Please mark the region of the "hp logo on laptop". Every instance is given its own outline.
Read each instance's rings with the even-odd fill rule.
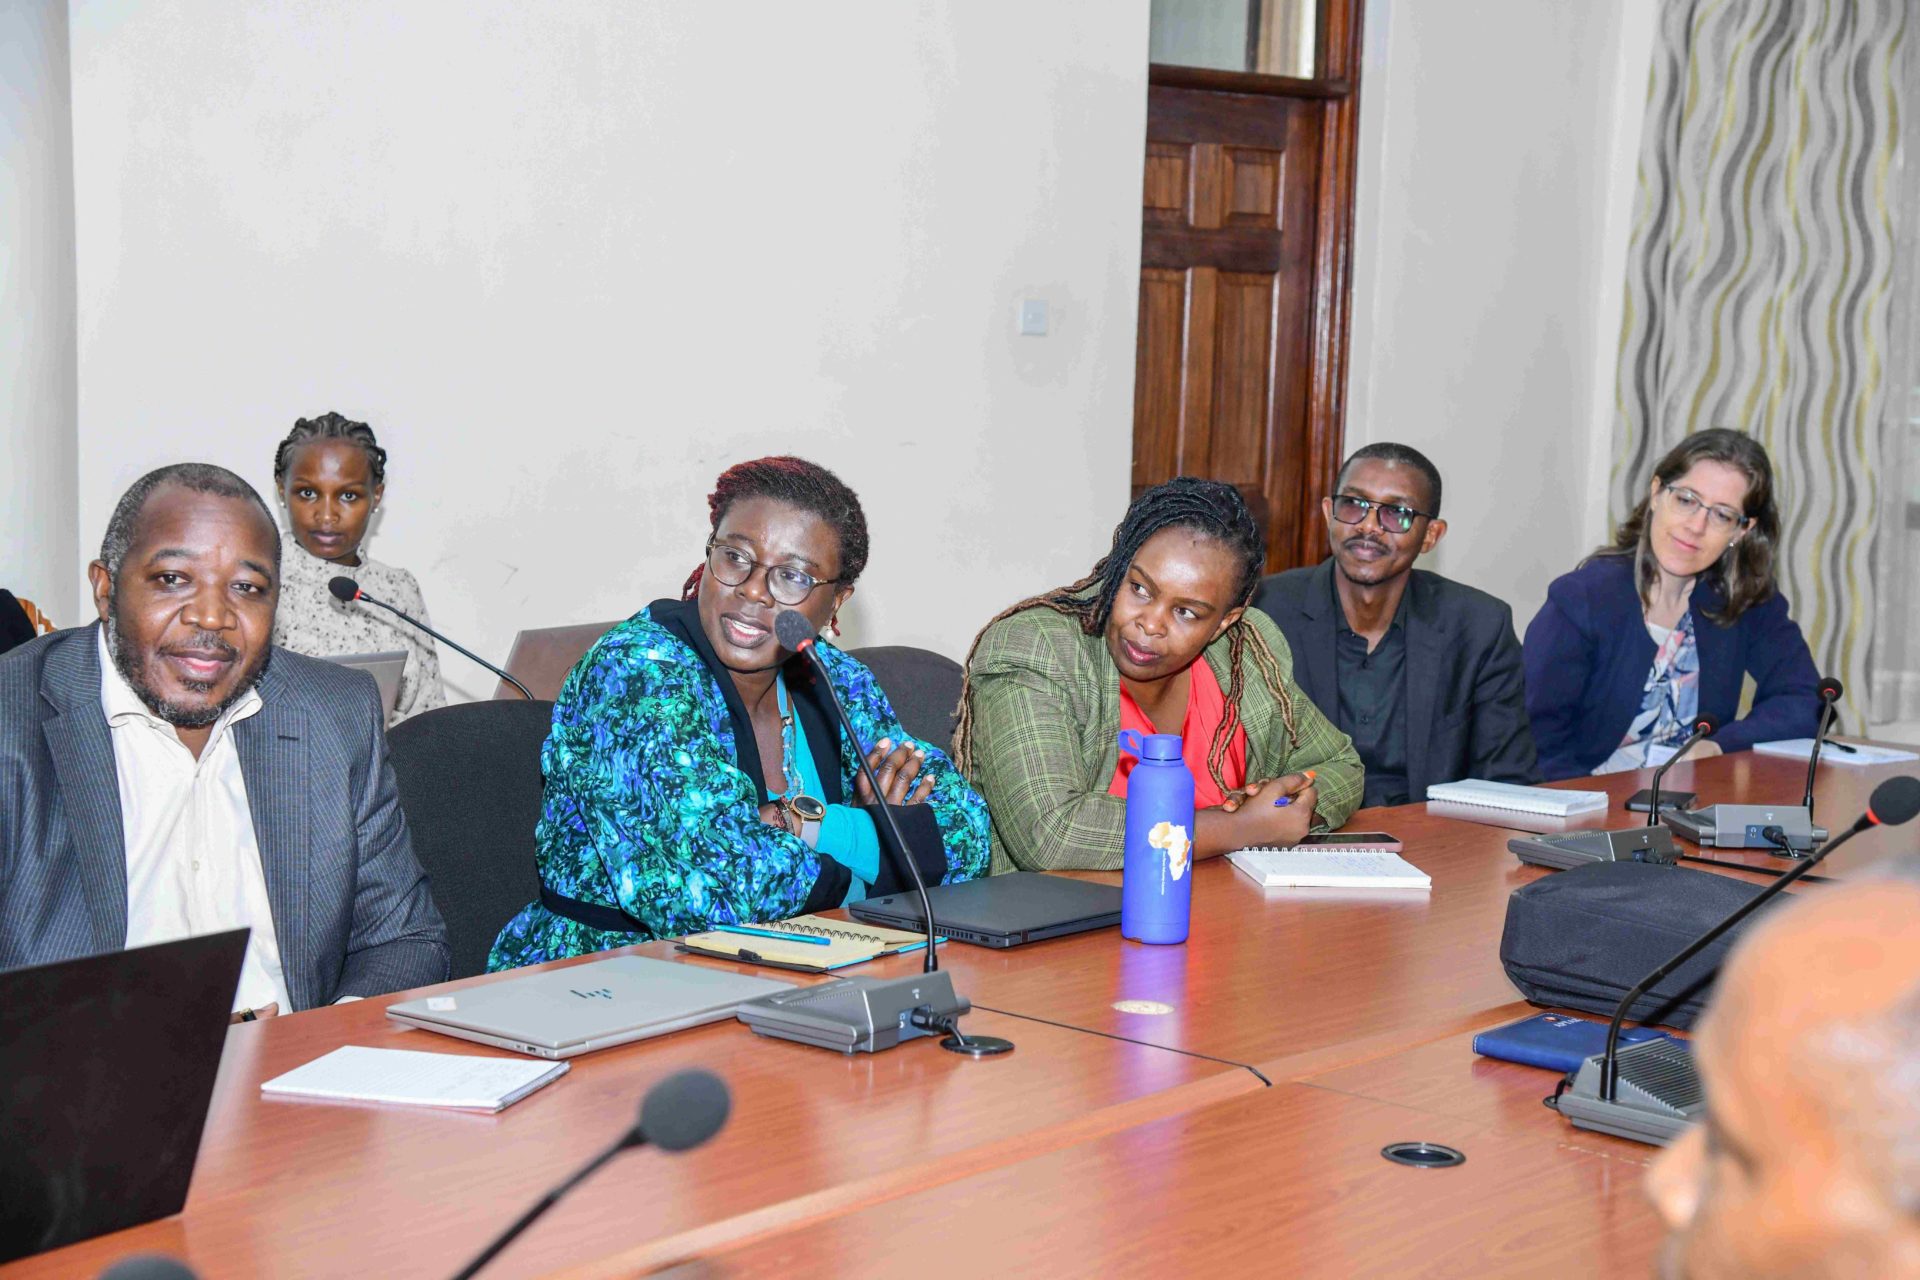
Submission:
[[[572,995],[584,999],[602,999],[611,1000],[613,996],[611,990],[603,987],[598,989],[584,991],[576,989],[569,989]]]

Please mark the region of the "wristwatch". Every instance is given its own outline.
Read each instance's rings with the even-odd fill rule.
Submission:
[[[816,847],[822,821],[826,815],[826,806],[818,799],[802,794],[796,794],[789,797],[784,797],[778,802],[798,823],[798,829],[794,832],[810,847]]]

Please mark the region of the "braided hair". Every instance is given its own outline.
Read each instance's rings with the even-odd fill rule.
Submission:
[[[969,647],[955,733],[955,762],[971,777],[974,771],[972,687],[973,659],[982,638],[998,622],[1031,608],[1044,607],[1077,620],[1086,635],[1104,634],[1114,602],[1139,549],[1155,534],[1170,528],[1189,529],[1215,541],[1238,556],[1243,570],[1234,595],[1234,608],[1249,604],[1264,566],[1265,548],[1257,523],[1237,488],[1224,482],[1182,476],[1152,488],[1134,501],[1115,530],[1110,550],[1083,579],[1013,604],[988,622]],[[1244,687],[1244,658],[1250,656],[1259,675],[1279,703],[1290,748],[1299,744],[1295,710],[1276,656],[1256,629],[1241,618],[1229,627],[1229,683],[1225,693],[1227,711],[1210,745],[1207,764],[1215,785],[1227,792],[1222,769],[1233,735],[1240,725],[1240,702]]]
[[[764,497],[816,515],[834,529],[839,543],[840,561],[839,582],[851,585],[865,568],[869,554],[869,536],[865,516],[857,495],[832,472],[812,461],[785,455],[740,462],[722,472],[708,498],[711,531],[715,531],[735,502]],[[695,597],[704,572],[704,563],[693,571],[683,586],[683,600]]]
[[[314,440],[341,439],[358,445],[367,456],[372,485],[383,485],[387,451],[378,444],[374,431],[367,423],[354,421],[332,411],[311,419],[299,419],[276,450],[273,473],[276,488],[283,488],[294,451],[298,446]]]

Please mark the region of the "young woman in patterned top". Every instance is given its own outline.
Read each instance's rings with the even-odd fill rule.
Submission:
[[[773,632],[776,613],[796,610],[815,632],[830,627],[867,561],[868,533],[858,498],[829,471],[796,457],[774,457],[739,464],[722,474],[709,501],[712,523],[704,559],[677,600],[659,600],[602,636],[575,667],[561,691],[543,754],[545,801],[535,840],[541,895],[502,930],[488,963],[498,970],[731,924],[772,921],[907,887],[912,882],[898,851],[886,846],[855,753],[864,751],[928,883],[961,881],[985,874],[990,860],[985,806],[939,748],[908,736],[868,669],[825,641],[817,647],[859,738],[844,740],[827,690],[817,684],[810,663],[780,647]]]
[[[363,549],[371,518],[383,498],[387,454],[368,425],[331,412],[313,419],[300,419],[275,451],[274,484],[286,512],[291,543],[283,552],[282,583],[272,642],[293,651],[318,657],[398,651],[407,655],[391,724],[446,702],[433,639],[376,607],[334,599],[327,586],[335,575],[351,576],[371,595],[425,621],[430,621],[417,580],[408,571],[372,560]]]

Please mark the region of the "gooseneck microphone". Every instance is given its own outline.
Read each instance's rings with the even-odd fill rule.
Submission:
[[[1815,771],[1826,736],[1830,732],[1837,713],[1837,701],[1843,695],[1842,683],[1833,677],[1826,677],[1819,682],[1818,691],[1822,705],[1816,733],[1810,751],[1803,806],[1807,809],[1809,824],[1813,816]]]
[[[1651,797],[1648,810],[1647,826],[1651,827],[1658,824],[1660,816],[1660,793],[1662,780],[1667,772],[1696,743],[1716,731],[1719,726],[1717,719],[1710,714],[1701,713],[1695,717],[1693,732],[1667,761],[1656,769],[1650,783]]]
[[[416,628],[489,670],[514,687],[528,700],[533,700],[533,695],[523,684],[501,668],[472,652],[431,627],[394,606],[365,593],[353,579],[345,576],[334,576],[329,583],[329,591],[338,600],[344,603],[358,601],[385,609]]]
[[[730,1112],[730,1094],[725,1084],[713,1074],[698,1069],[678,1072],[655,1084],[642,1099],[636,1123],[609,1146],[534,1204],[455,1276],[455,1280],[470,1280],[533,1222],[614,1157],[631,1148],[649,1144],[669,1152],[685,1151],[705,1143],[724,1126]]]
[[[925,880],[863,749],[863,744],[848,715],[827,668],[816,650],[817,631],[799,611],[783,608],[775,617],[775,637],[783,648],[806,657],[831,698],[841,726],[853,746],[859,769],[868,783],[897,850],[907,867],[920,899],[926,935],[923,974],[934,975],[938,971],[936,923]],[[1013,1043],[997,1037],[967,1036],[958,1026],[958,1016],[972,1006],[952,993],[947,975],[938,975],[950,996],[949,1010],[941,1010],[933,999],[916,1004],[910,1016],[911,1024],[922,1031],[947,1033],[939,1042],[944,1049],[981,1057],[1011,1052]]]
[[[1858,820],[1747,901],[1629,990],[1614,1011],[1603,1053],[1580,1067],[1570,1089],[1558,1098],[1558,1108],[1578,1126],[1647,1142],[1669,1142],[1691,1123],[1703,1104],[1697,1073],[1686,1051],[1665,1040],[1651,1040],[1620,1050],[1619,1033],[1632,1005],[1655,985],[1804,876],[1844,842],[1872,826],[1897,826],[1920,814],[1920,779],[1901,775],[1884,781],[1873,791],[1868,807]],[[1630,1080],[1634,1097],[1621,1098],[1623,1064],[1630,1054],[1635,1062]]]
[[[859,736],[847,715],[829,673],[815,650],[817,632],[797,610],[783,609],[775,617],[775,636],[781,646],[808,659],[828,691],[842,726],[855,747],[854,753],[901,856],[906,863],[919,896],[926,925],[927,942],[923,971],[931,974],[938,969],[933,913],[923,876],[868,761]]]

